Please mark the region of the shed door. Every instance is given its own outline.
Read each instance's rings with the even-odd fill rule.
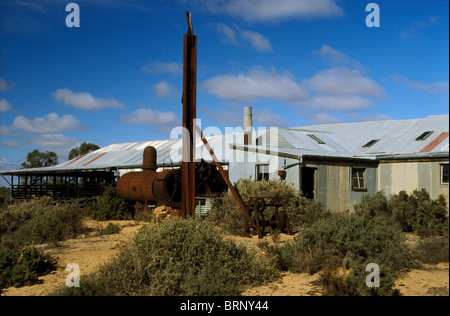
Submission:
[[[304,196],[309,199],[314,199],[315,197],[315,173],[316,169],[314,168],[306,167],[302,167],[301,172],[301,189]]]

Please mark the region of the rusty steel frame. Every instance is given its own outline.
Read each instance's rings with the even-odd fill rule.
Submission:
[[[197,36],[194,35],[193,30],[191,16],[190,12],[186,12],[188,31],[184,36],[183,69],[183,95],[182,99],[183,107],[183,117],[182,121],[183,127],[182,145],[183,143],[182,170],[182,214],[186,217],[195,215],[195,169],[194,122],[196,118],[196,91],[197,69]]]

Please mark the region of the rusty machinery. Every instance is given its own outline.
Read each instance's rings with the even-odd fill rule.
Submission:
[[[166,169],[157,173],[157,153],[155,147],[149,146],[144,149],[142,171],[136,172],[128,172],[120,177],[117,184],[117,192],[120,197],[130,201],[138,201],[159,205],[166,205],[176,209],[182,209],[182,169],[178,168],[174,169]],[[201,161],[194,164],[195,183],[198,185],[195,188],[195,196],[201,196],[212,197],[226,190],[227,186],[223,179],[219,174],[214,164]]]
[[[245,217],[245,233],[253,229],[258,233],[259,239],[263,236],[266,225],[290,232],[284,205],[281,201],[267,203],[263,197],[251,198],[246,205],[230,181],[227,174],[218,160],[199,127],[194,124],[196,117],[196,91],[197,69],[197,36],[194,36],[190,12],[186,12],[188,31],[184,36],[183,65],[183,92],[182,101],[183,105],[182,166],[177,169],[167,169],[157,173],[157,162],[156,149],[152,147],[145,148],[144,152],[142,172],[129,172],[120,177],[117,184],[117,192],[119,196],[127,200],[154,203],[158,205],[165,205],[182,210],[182,215],[186,217],[195,215],[195,195],[211,196],[223,192],[228,187]],[[194,137],[197,132],[211,156],[214,163],[195,162]],[[269,222],[264,219],[264,209],[269,206],[276,206],[276,211]],[[280,206],[282,211],[277,211]]]
[[[259,238],[262,238],[265,233],[265,228],[270,226],[273,230],[277,230],[291,234],[286,211],[285,204],[280,198],[268,197],[250,197],[246,205],[247,213],[245,217],[245,228],[244,233],[248,234],[252,229],[257,233]],[[275,209],[270,219],[271,220],[266,220],[264,214],[267,207],[274,207]]]

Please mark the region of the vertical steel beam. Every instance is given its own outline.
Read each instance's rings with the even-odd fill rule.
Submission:
[[[194,122],[196,118],[196,103],[197,57],[197,38],[193,33],[191,17],[190,12],[186,12],[188,31],[184,36],[183,72],[183,134],[182,138],[183,150],[182,175],[182,209],[184,216],[195,215],[195,150],[194,141],[195,137]]]

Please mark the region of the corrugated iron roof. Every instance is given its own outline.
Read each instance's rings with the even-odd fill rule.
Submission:
[[[449,131],[449,115],[442,115],[438,116],[430,116],[422,119],[400,120],[396,120],[369,122],[308,126],[307,129],[312,132],[324,132],[332,134],[339,142],[340,145],[344,144],[349,147],[347,152],[370,154],[397,154],[418,153],[426,146],[435,140],[438,135]],[[448,135],[436,146],[429,152],[448,152],[448,146],[449,140]],[[416,141],[415,139],[426,131],[433,131],[433,135],[422,141]],[[362,147],[372,140],[379,140],[372,146],[368,148]],[[298,130],[305,129],[301,126]]]
[[[277,152],[294,157],[308,155],[347,158],[374,159],[378,157],[410,156],[428,154],[428,156],[438,153],[449,154],[449,114],[418,119],[320,125],[294,128],[271,128],[266,132],[262,131],[254,132],[253,139],[253,144],[247,146],[243,145],[243,132],[220,135],[207,136],[208,142],[221,162],[231,162],[235,149],[265,150],[269,144],[264,143],[256,145],[255,141],[258,137],[265,140],[276,139],[271,148],[273,155]],[[0,172],[0,174],[5,174],[29,172],[53,172],[74,170],[105,170],[113,168],[120,169],[140,168],[143,160],[143,151],[145,147],[152,146],[157,149],[157,165],[164,166],[181,163],[182,159],[182,139],[177,139],[163,140],[114,144],[104,147],[83,156],[75,158],[52,167],[27,169]],[[197,137],[196,144],[196,158],[208,161],[212,160],[201,139]],[[426,131],[433,131],[431,135],[424,140],[416,141],[418,137]],[[364,146],[373,140],[377,140],[372,146]]]

